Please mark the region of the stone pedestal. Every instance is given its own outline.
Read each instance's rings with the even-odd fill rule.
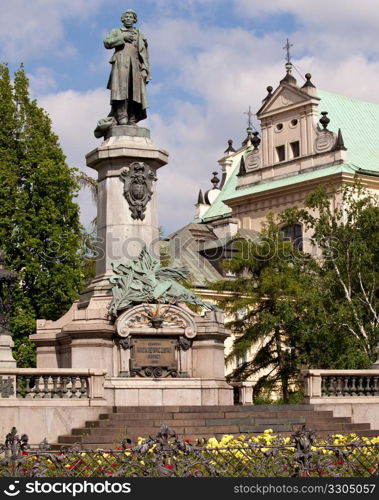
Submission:
[[[154,255],[159,256],[159,238],[157,212],[156,182],[152,180],[152,194],[144,209],[143,218],[134,218],[131,208],[124,194],[125,177],[121,176],[136,162],[144,163],[149,171],[155,177],[157,170],[168,162],[168,153],[155,145],[150,138],[150,131],[145,128],[134,126],[113,126],[110,130],[106,139],[100,146],[86,155],[87,166],[98,172],[97,238],[96,249],[97,253],[96,268],[96,277],[88,288],[82,292],[79,307],[86,307],[92,295],[105,294],[109,293],[110,288],[107,278],[112,275],[111,262],[125,261],[138,255],[144,245]]]
[[[0,334],[0,368],[16,368],[16,362],[12,354],[12,348],[14,345],[11,335],[5,332]]]
[[[149,304],[142,304],[127,310],[114,323],[108,316],[109,297],[92,296],[87,308],[79,308],[77,301],[65,316],[56,322],[43,320],[37,321],[37,333],[30,338],[37,344],[37,367],[44,368],[106,369],[106,399],[110,405],[221,405],[233,404],[233,388],[225,382],[224,367],[224,341],[228,334],[225,330],[222,313],[209,311],[202,316],[195,314],[185,306],[159,306],[163,320],[162,325],[158,328],[153,327],[149,318],[157,306]]]

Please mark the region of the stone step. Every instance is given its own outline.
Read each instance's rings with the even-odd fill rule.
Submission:
[[[228,405],[222,406],[165,406],[164,408],[166,412],[180,412],[187,413],[221,411],[238,412],[251,411],[255,412],[258,411],[262,412],[273,411],[283,411],[287,410],[294,411],[301,411],[312,412],[314,407],[312,405],[300,404],[287,404],[285,405],[238,405],[230,406]],[[144,406],[140,407],[136,406],[118,406],[113,408],[113,413],[122,413],[131,412],[135,413],[156,412],[162,412],[162,407],[158,406]]]
[[[225,412],[225,418],[234,418],[238,415],[244,416],[259,417],[265,418],[286,417],[294,417],[303,416],[308,419],[308,418],[321,417],[333,417],[333,411],[322,411],[304,412],[300,410],[298,411],[292,411],[288,410],[280,411],[276,410],[268,413],[263,411],[262,412],[252,411],[242,411],[237,414],[234,412]]]
[[[276,418],[281,417],[296,418],[300,417],[313,418],[333,417],[333,411],[316,411],[311,414],[300,411],[282,411],[270,412],[268,417],[267,412],[226,412],[222,411],[204,412],[160,412],[144,412],[138,415],[138,420],[149,420],[153,419],[170,420],[175,420],[207,418],[244,418],[248,417],[257,418]],[[136,412],[117,412],[115,413],[101,414],[99,418],[101,420],[136,420]]]
[[[127,412],[129,413],[116,413],[104,414],[100,415],[101,420],[105,420],[105,415],[109,416],[108,420],[115,421],[119,421],[126,420],[124,421],[133,420],[140,420],[138,421],[158,419],[165,420],[173,420],[173,413],[166,413],[162,412],[160,413],[156,412],[142,413],[140,416],[135,413]],[[196,414],[198,419],[199,415]],[[187,415],[186,413],[182,415]],[[183,416],[182,418],[187,418]]]
[[[82,440],[84,436],[72,435],[64,435],[58,437],[58,443],[61,444],[63,443],[68,445],[72,445],[76,443],[82,443]]]
[[[84,448],[99,448],[117,447],[122,440],[128,438],[135,444],[139,437],[156,436],[161,426],[165,424],[175,431],[179,438],[195,441],[199,438],[206,438],[213,437],[220,438],[225,434],[237,435],[242,434],[260,434],[268,429],[272,429],[274,434],[289,436],[295,431],[305,426],[315,431],[319,437],[340,433],[346,434],[351,433],[367,437],[376,436],[378,432],[370,429],[370,425],[363,423],[352,424],[350,417],[334,417],[332,411],[315,410],[309,405],[252,405],[248,406],[182,406],[158,407],[154,406],[138,407],[116,407],[110,408],[110,412],[101,414],[98,420],[90,420],[85,423],[85,427],[74,428],[70,436],[60,436],[57,446],[79,444]]]
[[[320,424],[330,424],[328,428],[334,428],[334,424],[351,423],[351,419],[347,417],[336,418],[334,419],[330,417],[321,419],[309,420],[302,417],[269,419],[260,418],[249,417],[245,418],[225,419],[222,418],[214,419],[191,419],[170,421],[165,419],[147,420],[142,420],[144,427],[154,427],[158,430],[164,423],[171,428],[194,426],[202,426],[249,425],[257,425],[261,424],[267,429],[276,424],[305,425],[312,428]],[[117,420],[103,420],[96,422],[97,425],[88,424],[85,428],[73,429],[72,433],[76,435],[89,433],[97,430],[115,428],[113,429],[121,428],[125,429],[140,428],[141,424],[141,420],[127,420],[123,421]]]

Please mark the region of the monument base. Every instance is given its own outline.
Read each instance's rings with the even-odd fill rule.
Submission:
[[[30,337],[37,346],[37,368],[107,369],[105,392],[107,404],[117,406],[138,406],[155,405],[159,406],[186,405],[233,405],[233,387],[226,383],[224,373],[224,340],[229,334],[225,331],[222,312],[207,311],[203,316],[195,314],[186,306],[143,304],[130,308],[120,315],[115,323],[107,311],[112,298],[108,295],[91,297],[88,307],[82,309],[76,301],[69,311],[57,321],[37,320],[37,334]],[[156,323],[159,311],[160,323]]]
[[[197,378],[175,379],[152,379],[118,378],[110,377],[106,379],[105,392],[105,396],[107,403],[113,406],[218,406],[233,405],[233,388],[222,379],[203,379]]]

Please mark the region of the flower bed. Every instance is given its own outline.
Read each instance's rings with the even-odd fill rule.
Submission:
[[[241,436],[225,435],[219,440],[212,438],[194,443],[180,440],[167,426],[162,426],[161,430],[155,438],[140,438],[137,445],[133,446],[126,440],[119,446],[112,450],[82,450],[75,447],[58,451],[50,451],[46,442],[36,450],[29,450],[25,436],[18,437],[15,430],[7,436],[6,444],[0,447],[0,477],[129,477],[327,477],[367,477],[379,475],[379,437],[369,438],[360,438],[353,434],[344,435],[336,434],[328,438],[318,439],[312,431],[303,429],[290,437],[277,436],[269,429],[259,435]]]

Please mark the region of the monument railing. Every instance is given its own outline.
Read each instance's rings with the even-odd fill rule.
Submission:
[[[138,445],[133,445],[126,439],[113,449],[84,449],[79,446],[65,447],[58,449],[51,449],[45,438],[38,447],[29,447],[27,434],[18,434],[15,426],[6,436],[4,443],[0,443],[0,477],[166,477],[360,477],[378,477],[379,444],[373,439],[337,435],[326,437],[317,437],[313,431],[304,428],[287,437],[275,436],[267,432],[257,436],[225,436],[220,442],[213,438],[192,443],[188,440],[180,440],[173,431],[164,424],[155,437],[141,439]]]
[[[379,397],[379,370],[375,369],[369,370],[303,370],[302,373],[304,380],[305,398],[326,398],[331,397],[336,398],[348,398]]]
[[[19,399],[68,399],[75,400],[104,399],[104,386],[106,370],[98,369],[86,369],[82,370],[61,368],[55,369],[48,368],[44,369],[34,368],[2,368],[0,371],[0,400]]]

